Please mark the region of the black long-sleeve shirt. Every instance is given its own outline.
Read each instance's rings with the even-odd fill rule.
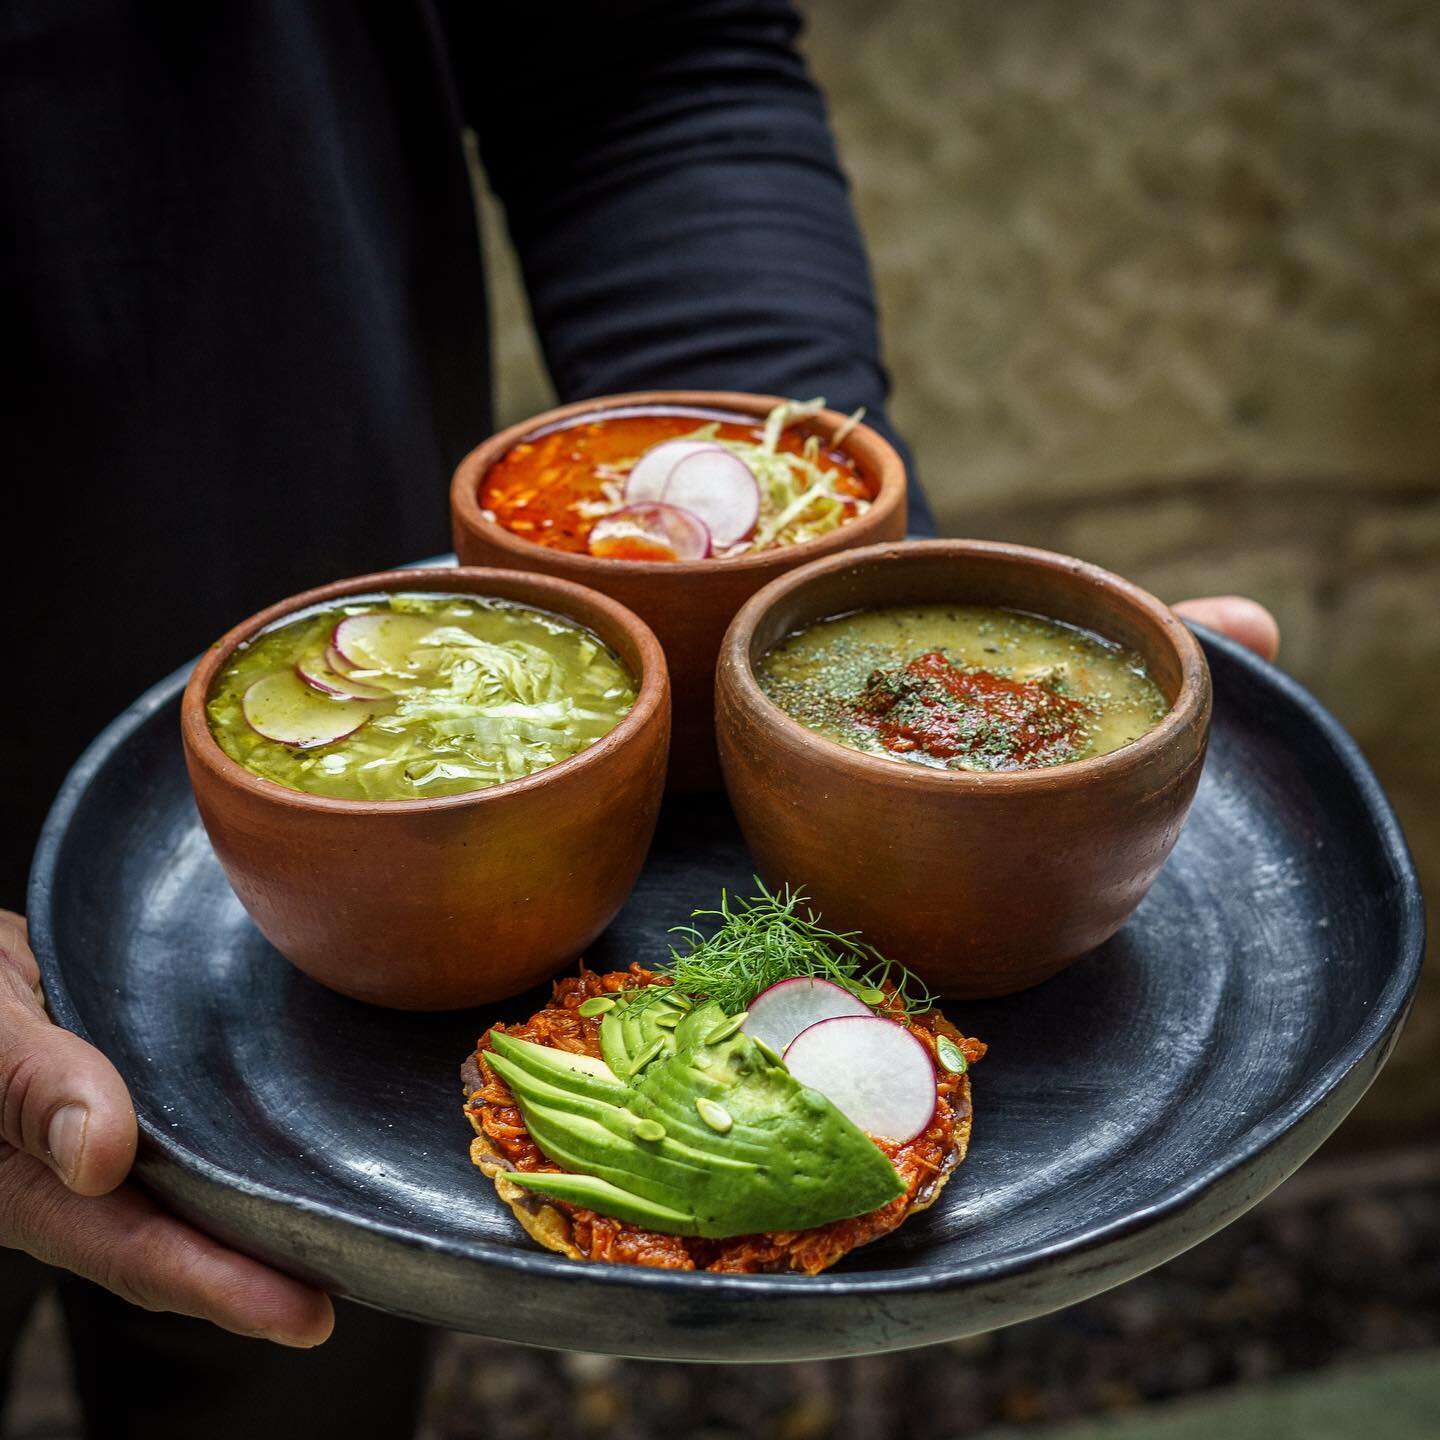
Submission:
[[[0,502],[4,637],[0,692],[0,905],[18,906],[34,836],[59,780],[89,738],[137,693],[256,608],[305,586],[447,549],[446,491],[453,464],[492,427],[483,275],[462,137],[473,126],[490,182],[505,204],[548,364],[563,399],[644,387],[698,386],[823,396],[840,409],[864,404],[883,427],[885,393],[869,274],[820,99],[794,47],[797,19],[785,0],[651,0],[647,3],[482,5],[478,0],[227,0],[193,6],[121,0],[11,0],[0,12],[0,148],[6,468]]]

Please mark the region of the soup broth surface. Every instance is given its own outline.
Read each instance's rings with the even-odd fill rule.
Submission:
[[[939,768],[991,771],[1037,768],[1107,754],[1133,741],[1160,723],[1170,706],[1138,655],[1087,631],[1038,616],[998,607],[955,605],[881,607],[827,619],[790,635],[761,659],[756,672],[764,693],[793,718],[828,738],[864,752]]]
[[[819,516],[831,526],[843,525],[864,512],[873,497],[871,488],[844,450],[824,446],[800,424],[783,429],[774,442],[778,458],[766,461],[758,454],[766,431],[763,422],[697,411],[651,411],[602,414],[541,433],[515,445],[492,466],[480,482],[479,501],[485,514],[510,532],[545,547],[573,553],[587,553],[595,522],[625,506],[625,479],[641,456],[661,443],[682,438],[709,439],[731,447],[752,465],[784,472],[783,457],[809,457],[822,478],[810,505],[794,499],[784,506],[791,519],[779,533],[762,543],[751,540],[733,547],[733,554],[795,542]],[[761,485],[761,534],[765,533],[767,519],[783,519],[771,512],[792,493],[796,477],[787,474],[791,488]],[[629,555],[611,550],[612,558],[657,558],[647,551]]]
[[[594,633],[563,617],[507,601],[462,595],[393,594],[360,599],[306,613],[263,632],[231,657],[215,681],[206,707],[210,730],[227,755],[259,776],[311,794],[358,800],[416,799],[467,792],[521,778],[579,753],[613,729],[636,702],[636,685],[618,657]]]

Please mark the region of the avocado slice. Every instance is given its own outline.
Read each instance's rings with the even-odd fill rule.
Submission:
[[[628,1090],[605,1064],[592,1058],[523,1040],[496,1030],[489,1033],[492,1051],[536,1078],[571,1092],[614,1104],[624,1104]]]
[[[596,1177],[581,1173],[513,1172],[506,1177],[536,1193],[567,1201],[618,1219],[638,1224],[656,1232],[685,1235],[695,1234],[693,1217],[687,1212],[670,1209]]]
[[[868,1212],[904,1194],[904,1184],[883,1152],[819,1093],[802,1085],[731,1023],[717,1004],[698,1005],[672,1026],[653,1023],[661,1002],[617,1006],[601,1024],[601,1042],[611,1073],[625,1072],[663,1037],[658,1054],[624,1082],[572,1064],[576,1057],[496,1034],[496,1070],[510,1085],[535,1143],[566,1174],[511,1172],[515,1184],[665,1233],[721,1238],[764,1231],[803,1229]]]
[[[606,1124],[613,1117],[622,1117],[627,1113],[622,1106],[548,1082],[500,1054],[492,1052],[488,1058],[491,1065],[518,1099],[522,1098],[532,1105],[562,1110]]]
[[[644,987],[626,994],[605,1016],[600,1027],[600,1047],[605,1062],[616,1075],[625,1078],[629,1076],[635,1060],[658,1045],[658,1058],[668,1058],[676,1049],[676,1028],[681,1011],[665,1001],[664,994],[669,987]],[[652,995],[652,991],[660,991],[659,999]]]
[[[645,1154],[643,1163],[637,1163],[645,1149],[638,1140],[624,1139],[598,1123],[556,1111],[533,1109],[526,1112],[526,1122],[532,1137],[548,1157],[568,1171],[596,1176],[639,1196],[681,1211],[691,1209],[688,1196],[695,1186],[704,1182],[704,1172],[670,1161],[657,1154]]]
[[[489,1062],[519,1100],[565,1110],[594,1119],[627,1137],[633,1134],[635,1119],[654,1119],[667,1130],[666,1153],[680,1159],[731,1167],[745,1165],[744,1155],[718,1156],[704,1152],[703,1143],[713,1135],[700,1122],[693,1105],[684,1105],[673,1112],[664,1104],[655,1104],[619,1083],[602,1061],[517,1039],[498,1031],[492,1033]],[[701,1142],[702,1149],[686,1144],[686,1140]],[[752,1158],[763,1159],[763,1153]]]

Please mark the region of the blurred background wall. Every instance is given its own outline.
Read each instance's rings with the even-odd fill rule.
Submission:
[[[1223,0],[1188,6],[1169,0],[814,0],[806,47],[829,100],[876,269],[898,422],[910,441],[945,534],[1017,539],[1068,551],[1122,572],[1169,599],[1231,589],[1256,596],[1277,612],[1285,638],[1282,663],[1325,701],[1358,738],[1394,799],[1432,896],[1440,895],[1440,10],[1404,0]],[[1440,975],[1433,971],[1395,1060],[1341,1135],[1348,1143],[1415,1138],[1440,1121]],[[490,212],[503,421],[535,412],[549,397],[509,254]]]

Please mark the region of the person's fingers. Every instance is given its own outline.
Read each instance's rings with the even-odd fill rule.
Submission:
[[[0,1245],[19,1247],[43,1261],[88,1277],[136,1305],[203,1318],[231,1331],[301,1347],[323,1343],[334,1326],[329,1297],[224,1247],[165,1214],[133,1188],[117,1188],[134,1162],[137,1121],[122,1079],[108,1060],[81,1039],[50,1024],[37,997],[38,973],[22,917],[0,911]]]
[[[11,965],[18,971],[33,991],[38,991],[40,978],[38,966],[30,949],[28,941],[28,926],[25,917],[6,910],[0,910],[0,966]]]
[[[129,1172],[136,1151],[137,1129],[133,1108],[124,1083],[109,1060],[78,1037],[49,1023],[36,994],[37,972],[20,917],[0,911],[0,1155],[10,1146],[47,1164],[77,1194],[100,1195],[115,1189]]]
[[[1180,602],[1173,607],[1176,613],[1216,630],[1259,654],[1263,659],[1274,661],[1279,651],[1280,635],[1277,623],[1269,611],[1257,602],[1245,597],[1230,595],[1192,599]]]
[[[207,1320],[229,1331],[303,1348],[321,1344],[333,1330],[334,1310],[328,1295],[230,1250],[162,1212],[141,1193],[128,1186],[100,1198],[80,1197],[67,1190],[47,1167],[29,1156],[13,1151],[0,1159],[0,1244],[18,1247],[43,1261],[88,1278],[130,1302],[151,1310],[170,1311]]]

